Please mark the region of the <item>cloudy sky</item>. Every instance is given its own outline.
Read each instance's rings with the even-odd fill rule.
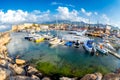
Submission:
[[[30,22],[41,23],[47,21],[49,21],[59,19],[64,20],[77,21],[81,21],[88,22],[90,18],[91,23],[97,23],[97,21],[104,24],[109,24],[120,27],[120,17],[119,19],[120,13],[120,0],[0,0],[0,31],[3,30],[10,28],[12,24],[26,23]]]

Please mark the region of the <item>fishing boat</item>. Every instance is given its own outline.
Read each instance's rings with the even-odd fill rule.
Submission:
[[[44,41],[44,37],[42,37],[42,36],[37,34],[37,36],[36,34],[33,38],[33,41],[38,43],[39,42],[43,42]]]
[[[51,45],[56,45],[60,43],[60,39],[59,39],[56,37],[52,39],[49,41],[50,46]]]
[[[48,34],[42,34],[42,36],[46,39],[44,40],[49,40],[53,38],[53,36]]]
[[[102,54],[107,54],[108,52],[108,50],[104,47],[102,43],[98,43],[100,44],[96,45],[96,50]]]
[[[86,51],[91,52],[89,53],[96,52],[95,46],[94,45],[94,41],[92,40],[88,40],[84,42],[83,45]]]
[[[116,51],[114,47],[111,45],[109,40],[104,40],[103,39],[104,43],[103,45],[107,48],[111,50]]]
[[[29,40],[30,40],[36,35],[31,33],[29,34],[28,35],[23,38]]]
[[[71,41],[69,41],[65,43],[65,45],[71,47],[73,44],[73,42]]]
[[[64,34],[62,37],[63,40],[68,41],[74,41],[74,42],[78,40],[79,43],[83,43],[91,38],[88,37],[83,35],[82,36],[78,36],[73,34]]]
[[[77,40],[74,44],[74,45],[75,48],[79,48],[80,42],[79,44],[79,40]]]

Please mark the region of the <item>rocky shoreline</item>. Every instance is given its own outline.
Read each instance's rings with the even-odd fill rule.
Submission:
[[[71,78],[58,75],[59,76],[53,75],[55,76],[47,76],[38,71],[37,69],[33,67],[29,64],[27,63],[23,65],[19,65],[13,62],[14,60],[6,55],[8,54],[6,44],[9,43],[10,39],[11,40],[10,36],[10,32],[8,31],[9,32],[0,33],[0,80],[120,80],[120,69],[116,70],[117,71],[113,73],[109,73],[105,75],[101,75],[103,74],[98,72],[91,74],[87,74],[81,78],[82,77],[78,78],[78,77]]]

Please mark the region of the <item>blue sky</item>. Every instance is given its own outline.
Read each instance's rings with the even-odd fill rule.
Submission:
[[[59,17],[59,19],[75,21],[81,21],[88,22],[89,18],[92,24],[93,23],[97,23],[97,21],[104,24],[109,24],[114,25],[119,27],[120,25],[120,20],[119,16],[120,12],[120,0],[0,0],[0,29],[4,29],[9,27],[9,25],[21,23],[28,22],[35,22],[37,23],[46,21],[55,20],[57,16],[57,20]]]

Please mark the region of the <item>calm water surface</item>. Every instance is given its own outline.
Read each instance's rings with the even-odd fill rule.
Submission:
[[[105,67],[105,68],[111,70],[109,71],[114,71],[115,69],[120,67],[120,60],[109,54],[108,56],[104,56],[100,55],[101,56],[95,56],[97,55],[92,56],[85,51],[82,46],[79,48],[67,47],[63,45],[60,45],[56,47],[51,47],[49,46],[47,41],[40,43],[36,43],[25,40],[24,37],[27,34],[25,33],[11,33],[12,40],[10,42],[7,46],[8,48],[9,55],[12,56],[20,54],[22,57],[22,59],[28,60],[35,59],[39,59],[39,61],[46,62],[50,62],[56,64],[58,64],[60,66],[64,66],[64,64],[69,64],[73,67],[84,67],[89,68],[91,66],[96,66],[96,67],[100,66]],[[120,55],[120,50],[118,51],[119,53]]]

